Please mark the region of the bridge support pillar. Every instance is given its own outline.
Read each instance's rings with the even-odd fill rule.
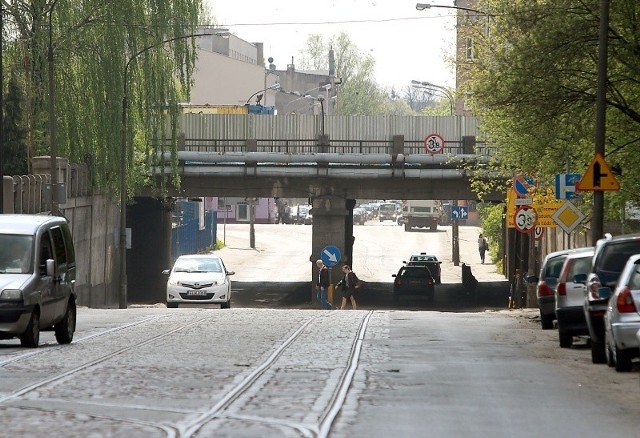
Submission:
[[[336,265],[330,268],[330,282],[335,285],[342,277],[341,267],[343,262],[346,262],[346,256],[350,252],[350,248],[346,248],[347,239],[351,240],[351,235],[346,236],[346,229],[345,225],[348,215],[348,211],[345,207],[345,199],[341,197],[330,195],[322,195],[312,199],[312,208],[311,213],[313,217],[312,234],[312,253],[309,260],[312,261],[311,301],[315,303],[316,299],[316,291],[315,287],[318,277],[318,270],[315,264],[315,261],[322,258],[323,249],[328,246],[334,246],[340,249],[342,256],[341,260],[336,261]]]

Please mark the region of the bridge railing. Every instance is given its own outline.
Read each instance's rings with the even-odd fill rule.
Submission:
[[[443,153],[454,155],[463,154],[491,155],[495,146],[486,142],[482,135],[477,118],[458,116],[445,117],[409,116],[330,116],[296,115],[214,114],[183,114],[180,128],[183,140],[178,148],[185,151],[222,153],[233,152],[267,152],[301,154],[323,152],[353,154],[426,154],[423,141],[429,134],[438,133],[445,141]],[[394,150],[393,136],[402,136],[404,143],[404,151]],[[169,151],[169,144],[161,145],[161,150]],[[252,145],[251,149],[246,148],[250,141]]]

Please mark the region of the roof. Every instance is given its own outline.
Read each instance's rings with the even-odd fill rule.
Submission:
[[[12,214],[0,214],[0,233],[7,234],[18,234],[31,235],[35,233],[38,228],[47,223],[69,223],[64,217],[47,215]]]

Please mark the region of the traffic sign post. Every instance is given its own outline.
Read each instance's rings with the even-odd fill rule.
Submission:
[[[516,212],[514,220],[515,227],[517,231],[528,234],[534,231],[536,224],[537,217],[536,210],[532,207],[527,205],[519,208]]]
[[[571,173],[567,174],[557,174],[555,177],[555,189],[556,199],[565,199],[569,200],[577,198],[578,196],[576,192],[576,185],[580,180],[582,176],[578,173]]]
[[[615,191],[620,190],[620,186],[601,153],[596,153],[585,173],[576,185],[576,189],[582,191]]]
[[[434,154],[441,153],[443,150],[445,141],[439,134],[433,133],[425,137],[424,142],[425,151],[433,155]]]
[[[451,220],[466,220],[468,217],[468,207],[466,206],[452,206],[451,211]]]
[[[331,245],[327,245],[322,251],[320,257],[324,265],[330,268],[337,265],[340,261],[342,257],[341,251],[338,247]]]

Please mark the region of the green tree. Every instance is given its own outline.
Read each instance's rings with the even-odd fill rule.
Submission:
[[[25,175],[29,172],[27,146],[26,143],[26,133],[23,123],[23,107],[24,97],[16,76],[15,72],[12,72],[9,79],[7,92],[4,99],[3,136],[3,175]]]
[[[568,172],[583,173],[594,152],[595,110],[597,75],[599,12],[600,0],[537,2],[521,0],[482,0],[475,7],[493,13],[489,19],[481,16],[462,27],[473,44],[473,59],[458,63],[458,68],[468,78],[466,91],[471,93],[474,113],[483,119],[484,130],[499,147],[497,154],[499,167],[507,176],[519,172],[534,173],[542,184],[550,184],[554,174]],[[640,201],[640,158],[637,153],[640,136],[640,58],[638,52],[640,29],[637,25],[640,7],[636,0],[612,1],[609,31],[609,65],[607,83],[607,120],[606,159],[610,165],[619,165],[623,173],[619,179],[624,190],[606,195],[607,211],[620,211],[617,207],[627,200]]]
[[[175,145],[175,111],[169,111],[172,120],[165,127],[162,116],[177,102],[188,95],[195,58],[195,42],[191,39],[178,39],[168,44],[162,41],[195,33],[202,13],[201,0],[112,0],[108,2],[101,0],[18,0],[2,2],[5,12],[7,54],[4,64],[16,70],[25,91],[27,115],[25,122],[29,147],[36,154],[49,154],[48,97],[48,48],[51,42],[55,72],[55,116],[57,123],[58,153],[73,162],[88,162],[91,166],[95,187],[107,190],[117,187],[120,163],[121,112],[125,89],[130,101],[128,115],[130,154],[129,179],[130,184],[141,183],[145,172],[142,164],[149,162],[159,144],[167,141]],[[144,51],[131,63],[127,84],[124,77],[125,65],[140,51]]]
[[[324,41],[321,35],[313,34],[308,37],[306,49],[302,53],[300,68],[304,69],[329,70],[329,50],[334,49],[336,76],[342,80],[338,97],[337,113],[343,115],[377,115],[396,110],[394,106],[388,104],[388,97],[374,79],[375,61],[372,56],[363,54],[353,42],[347,34],[343,32]]]

